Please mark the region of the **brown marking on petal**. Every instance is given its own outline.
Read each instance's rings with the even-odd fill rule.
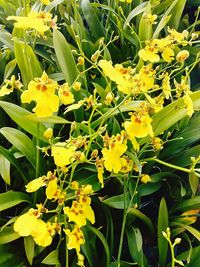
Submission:
[[[46,85],[42,84],[38,84],[36,87],[36,89],[40,91],[45,92],[47,89]]]

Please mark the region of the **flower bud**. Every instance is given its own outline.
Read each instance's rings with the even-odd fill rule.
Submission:
[[[78,58],[78,65],[83,66],[85,62],[85,59],[81,56],[79,57]]]
[[[189,56],[189,52],[187,50],[183,50],[179,52],[176,57],[177,62],[180,62],[181,63],[185,61]]]
[[[81,83],[79,82],[75,82],[73,85],[73,89],[76,91],[80,91],[81,87]]]
[[[91,60],[94,62],[96,62],[98,58],[100,55],[100,51],[98,50],[91,56]]]
[[[48,128],[44,133],[44,135],[43,133],[44,138],[48,140],[52,138],[53,134],[53,132],[52,128]]]

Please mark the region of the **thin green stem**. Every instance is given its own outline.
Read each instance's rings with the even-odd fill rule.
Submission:
[[[35,174],[35,179],[39,177],[40,160],[40,156],[39,143],[39,122],[37,122],[37,129],[36,144],[36,159]],[[36,204],[37,198],[37,192],[35,192],[34,195],[34,204]]]
[[[66,238],[66,253],[65,258],[66,260],[65,267],[69,267],[69,263],[68,254],[68,250],[67,243],[68,245],[67,236]]]
[[[188,173],[191,173],[191,170],[186,168],[185,168],[175,165],[165,162],[156,158],[146,158],[148,159],[144,159],[144,161],[154,161],[159,163],[165,166],[175,169]]]

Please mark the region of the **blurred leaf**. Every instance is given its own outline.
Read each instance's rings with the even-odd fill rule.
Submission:
[[[42,73],[42,70],[39,62],[34,52],[30,46],[20,41],[15,38],[14,44],[14,48],[16,60],[19,67],[21,73],[24,86],[25,89],[27,89],[28,83],[32,80],[37,77],[41,77]]]
[[[35,244],[33,239],[32,236],[26,236],[28,237],[24,237],[24,243],[25,251],[28,261],[30,264],[31,265],[32,265],[34,254],[34,250]]]
[[[57,249],[53,251],[48,255],[47,255],[43,261],[41,262],[42,264],[51,265],[60,264],[58,257],[58,251]]]
[[[4,229],[0,231],[0,245],[9,243],[21,237],[14,231],[13,226],[9,227],[11,226],[7,227],[3,228]],[[2,266],[1,264],[0,266]]]
[[[8,63],[6,66],[4,74],[4,80],[8,79],[10,77],[14,70],[16,66],[16,59],[14,59],[9,62]]]
[[[34,168],[36,164],[36,150],[35,146],[29,137],[22,132],[14,128],[8,127],[4,127],[0,129],[0,133],[15,147],[21,152],[22,152],[32,165]]]
[[[63,0],[55,0],[50,3],[50,4],[45,7],[45,11],[48,12],[49,12],[54,8],[56,7],[63,2],[65,1]]]
[[[185,5],[187,0],[179,0],[175,6],[173,8],[170,14],[171,14],[171,19],[170,19],[168,24],[170,28],[173,28],[177,30],[182,16]]]
[[[11,190],[0,194],[0,211],[2,211],[17,205],[23,202],[31,203],[30,196],[28,194],[21,192],[16,192]]]
[[[160,267],[164,267],[166,264],[168,248],[168,243],[165,239],[162,234],[162,231],[165,231],[169,224],[168,221],[168,212],[166,202],[164,198],[162,198],[160,204],[158,218],[158,233],[157,231],[158,237],[158,243],[159,257],[159,261]]]
[[[52,115],[53,116],[43,118],[37,117],[38,116],[34,113],[32,113],[26,116],[26,118],[29,118],[27,119],[33,121],[38,122],[48,123],[59,124],[71,124],[71,122],[61,117]]]
[[[146,8],[146,7],[148,4],[148,2],[143,2],[145,3],[142,3],[132,10],[129,14],[125,21],[124,26],[123,24],[123,29],[125,29],[132,19],[136,16],[144,12]]]
[[[169,20],[171,16],[171,13],[176,4],[180,1],[178,0],[174,0],[165,12],[163,16],[162,14],[162,17],[155,30],[153,36],[153,38],[157,38],[162,29],[165,27]]]
[[[97,15],[96,10],[91,4],[89,0],[82,0],[81,3],[81,8],[83,12],[83,14],[88,25],[90,30],[91,30],[92,34],[93,35],[95,39],[99,39],[100,37],[104,37],[104,30],[102,26],[102,24],[99,20]]]
[[[56,29],[54,29],[53,34],[53,42],[56,55],[57,59],[65,78],[66,82],[68,82],[71,86],[75,80],[78,74],[75,61],[71,50],[65,38],[61,32]]]
[[[152,24],[145,18],[145,14],[151,14],[151,5],[149,1],[145,8],[144,12],[140,20],[139,29],[139,35],[140,41],[150,40],[152,36],[152,29],[153,31]]]
[[[10,161],[2,154],[0,154],[0,174],[5,182],[10,185]]]
[[[4,29],[0,27],[0,42],[1,42],[7,46],[7,47],[13,51],[14,49],[14,42],[12,40],[12,36],[9,32]]]

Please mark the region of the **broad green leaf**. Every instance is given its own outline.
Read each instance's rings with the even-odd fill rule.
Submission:
[[[138,266],[142,267],[147,266],[144,262],[144,256],[142,248],[142,244],[143,242],[141,234],[139,228],[130,226],[128,228],[127,226],[125,230],[126,234],[128,243],[129,251],[129,252],[132,258],[136,263],[137,261]]]
[[[54,29],[53,34],[53,42],[56,55],[57,59],[65,78],[66,82],[68,82],[70,85],[73,84],[73,83],[76,78],[78,74],[75,61],[73,55],[69,46],[65,38],[61,32],[56,29]]]
[[[153,116],[152,126],[153,126],[154,131],[155,135],[158,135],[168,129],[177,122],[179,121],[187,115],[187,111],[184,102],[183,98],[180,98],[162,109],[162,110]],[[198,111],[199,109],[200,111],[200,91],[198,91],[191,94],[191,98],[193,102],[194,110]]]
[[[16,60],[19,67],[21,73],[24,86],[25,89],[27,89],[28,83],[32,80],[37,77],[41,77],[42,73],[42,70],[39,62],[34,52],[30,46],[29,45],[17,40],[17,37],[14,42],[14,48]]]
[[[162,234],[162,231],[166,231],[166,227],[167,228],[169,223],[168,220],[168,212],[166,202],[164,198],[162,198],[160,204],[158,218],[158,231],[157,233],[158,237],[158,241],[159,259],[159,263],[161,267],[164,267],[166,264],[168,247],[168,243],[165,239]]]
[[[28,194],[21,192],[16,192],[11,190],[0,194],[0,211],[2,211],[10,208],[19,204],[23,202],[31,203],[30,196]]]
[[[0,232],[0,245],[5,244],[6,244],[15,240],[21,237],[14,231],[13,226],[9,227],[11,226],[5,228],[1,231]]]
[[[38,131],[37,122],[30,121],[27,117],[28,115],[32,114],[32,113],[21,107],[12,103],[7,102],[3,101],[0,101],[0,107],[3,108],[3,109],[13,121],[26,131],[36,137],[38,136],[39,138],[40,139],[46,142],[46,141],[43,136],[43,134],[46,129],[43,124],[40,124],[39,129],[39,134]]]
[[[82,230],[84,235],[85,243],[81,246],[81,250],[82,250],[90,266],[93,267],[94,265],[94,259],[93,252],[94,254],[94,249],[90,241],[91,241],[91,237],[88,232],[86,227],[86,229],[82,228],[84,229]]]
[[[104,203],[109,206],[113,208],[120,209],[124,209],[128,207],[130,200],[130,196],[128,192],[127,193],[118,195],[108,198],[104,200],[103,199],[103,203]]]
[[[42,262],[42,264],[49,265],[53,265],[60,264],[58,257],[58,250],[55,250],[53,251],[45,257],[45,258]]]
[[[15,147],[21,152],[22,152],[32,165],[34,168],[36,164],[36,150],[35,146],[29,137],[22,132],[14,128],[8,127],[4,127],[0,129],[0,133]]]
[[[71,124],[71,122],[61,117],[52,115],[52,116],[44,118],[37,117],[37,115],[33,113],[30,114],[25,117],[32,121],[39,122],[47,123],[60,124]]]
[[[196,246],[198,247],[193,248],[193,252],[191,257],[191,261],[187,264],[186,263],[185,267],[197,267],[199,264],[200,246]]]
[[[173,28],[177,30],[182,16],[185,5],[187,0],[179,0],[176,5],[175,5],[170,13],[171,15],[171,20],[170,18],[168,25],[171,27],[169,28]]]
[[[24,237],[24,244],[26,256],[30,265],[32,265],[34,254],[34,250],[35,244],[33,239],[32,236],[26,236],[28,237]]]
[[[134,266],[138,266],[137,263],[133,263],[125,261],[120,261],[120,266],[121,267],[127,267]],[[115,262],[113,262],[108,266],[111,267],[118,267],[119,265],[119,264],[116,260]]]
[[[88,25],[90,30],[91,30],[92,34],[95,38],[95,39],[99,39],[100,37],[104,37],[104,30],[102,24],[99,20],[96,11],[97,10],[93,7],[92,6],[89,0],[82,0],[81,3],[81,8],[83,12],[83,14]]]
[[[10,161],[2,154],[0,154],[0,174],[5,182],[10,185]]]
[[[17,169],[21,176],[25,183],[26,181],[27,183],[27,179],[24,174],[21,170],[20,166],[17,161],[13,154],[7,149],[3,148],[5,147],[0,146],[0,152],[13,166]]]
[[[90,225],[86,226],[92,233],[98,237],[102,244],[104,248],[106,255],[105,261],[106,261],[104,266],[107,267],[109,267],[110,262],[111,258],[110,251],[107,241],[104,236],[99,230],[92,226],[88,226]]]

